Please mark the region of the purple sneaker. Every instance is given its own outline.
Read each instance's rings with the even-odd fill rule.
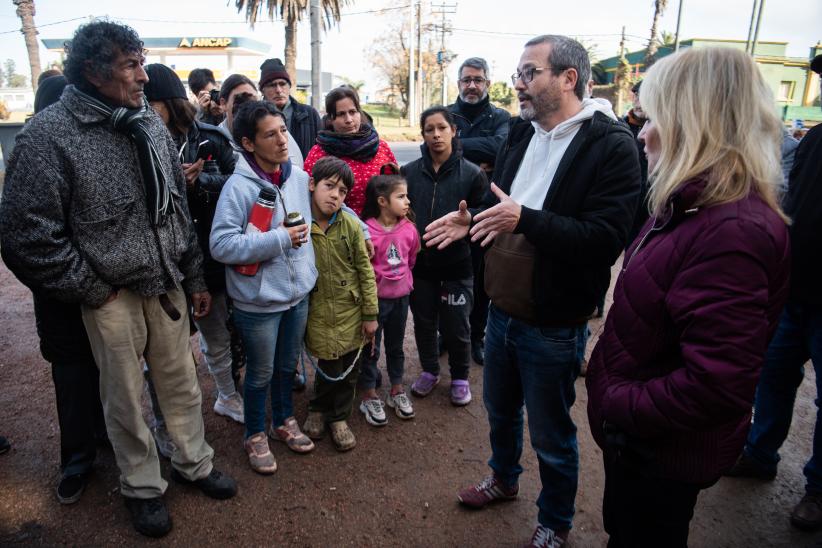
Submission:
[[[453,380],[451,384],[451,401],[454,406],[464,406],[470,403],[472,397],[468,380]]]
[[[415,396],[424,397],[431,393],[434,388],[439,382],[440,378],[427,372],[423,372],[411,386],[411,391]]]

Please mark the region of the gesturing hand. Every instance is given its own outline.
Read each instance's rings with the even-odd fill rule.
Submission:
[[[483,247],[489,245],[499,233],[511,233],[516,227],[520,219],[522,206],[513,200],[494,183],[491,183],[491,191],[500,199],[500,203],[478,214],[475,219],[476,223],[470,230],[471,240],[475,242],[480,241]]]
[[[451,212],[432,222],[425,229],[423,239],[426,243],[426,247],[430,247],[437,246],[438,249],[443,249],[455,241],[462,239],[468,235],[471,219],[471,215],[467,209],[467,201],[461,200],[457,211]]]

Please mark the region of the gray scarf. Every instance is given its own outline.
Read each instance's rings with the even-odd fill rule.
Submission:
[[[171,190],[170,186],[172,179],[166,171],[165,167],[159,155],[157,143],[149,132],[146,119],[149,114],[150,107],[145,99],[141,108],[131,109],[124,107],[113,108],[101,101],[77,89],[77,96],[86,105],[109,119],[113,128],[117,131],[127,134],[134,142],[137,148],[139,164],[146,194],[146,201],[151,222],[155,226],[162,225],[166,216],[175,212],[175,206],[171,196]]]

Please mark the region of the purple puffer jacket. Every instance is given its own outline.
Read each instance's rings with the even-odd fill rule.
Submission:
[[[665,216],[650,219],[626,255],[603,332],[592,355],[587,372],[588,414],[593,436],[601,448],[606,447],[603,425],[607,422],[627,443],[628,451],[649,474],[657,477],[695,483],[711,483],[730,467],[741,452],[749,427],[754,396],[764,356],[788,293],[790,252],[787,228],[779,216],[755,195],[733,203],[704,208],[692,207],[706,184],[701,179],[686,183],[673,198]]]

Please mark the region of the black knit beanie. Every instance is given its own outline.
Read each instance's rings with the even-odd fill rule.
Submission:
[[[144,67],[150,81],[144,86],[144,93],[148,101],[159,101],[177,98],[186,99],[188,98],[184,87],[180,79],[172,69],[162,64],[150,64]]]
[[[275,79],[281,79],[286,80],[291,87],[292,83],[290,77],[282,61],[278,58],[266,59],[260,67],[261,73],[261,78],[259,82],[260,89]]]
[[[34,110],[35,114],[58,101],[63,91],[67,84],[67,79],[62,74],[49,77],[43,80],[38,86],[34,103]]]

